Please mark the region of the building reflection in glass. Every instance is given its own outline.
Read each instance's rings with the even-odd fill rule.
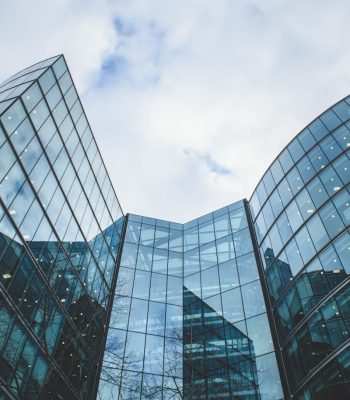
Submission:
[[[209,399],[228,398],[278,400],[283,396],[261,285],[244,203],[241,201],[184,224],[177,224],[156,219],[131,215],[127,215],[127,226],[120,264],[118,278],[99,391],[100,399]]]
[[[58,364],[69,377],[72,387],[79,393],[91,393],[96,385],[96,371],[91,371],[91,365],[95,365],[103,352],[104,339],[106,334],[107,299],[101,283],[89,280],[89,273],[83,273],[81,285],[76,274],[88,269],[88,245],[84,242],[75,242],[63,243],[70,255],[69,262],[60,247],[62,243],[54,242],[26,242],[31,254],[40,265],[51,285],[48,290],[41,282],[40,277],[32,266],[32,260],[23,244],[0,233],[1,275],[2,281],[8,292],[23,316],[30,321],[33,332],[39,341],[40,347],[29,337],[16,319],[6,307],[3,299],[0,316],[0,342],[2,350],[0,354],[2,376],[11,392],[44,399],[59,395],[71,396],[58,373],[49,368],[47,357]],[[55,297],[62,304],[64,312],[55,303]]]
[[[310,372],[327,358],[336,349],[341,347],[350,338],[350,301],[350,286],[347,280],[348,276],[342,264],[341,259],[335,251],[336,246],[333,242],[314,260],[294,278],[288,263],[274,257],[273,250],[269,249],[265,251],[266,274],[270,292],[274,300],[274,314],[285,364],[289,372],[288,377],[293,388],[297,387]],[[312,380],[318,383],[313,389],[315,393],[312,398],[321,400],[331,398],[344,399],[348,396],[343,379],[330,385],[319,384],[321,378],[328,370],[334,368],[338,371],[340,367],[335,361]],[[283,285],[276,286],[276,273],[283,274],[286,279]],[[332,296],[326,297],[332,289],[339,287]],[[341,359],[347,359],[344,355]],[[313,387],[312,381],[309,386]],[[333,397],[328,397],[331,393]],[[345,281],[345,285],[341,285]]]
[[[96,390],[109,312],[112,300],[112,290],[116,274],[116,261],[120,240],[122,213],[68,69],[63,56],[57,56],[34,65],[16,74],[0,85],[0,398],[41,399],[88,399]]]
[[[190,399],[214,398],[219,399],[233,398],[256,399],[261,399],[259,389],[253,341],[243,332],[239,328],[242,324],[235,325],[228,322],[212,308],[185,287],[184,289],[184,397]]]

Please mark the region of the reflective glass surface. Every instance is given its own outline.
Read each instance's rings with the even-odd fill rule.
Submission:
[[[240,201],[183,224],[129,214],[124,217],[63,55],[56,56],[22,70],[0,84],[0,399],[131,399],[211,399],[280,400],[284,397],[309,400],[344,399],[349,398],[350,282],[350,98],[345,98],[323,113],[297,135],[274,161],[257,186],[249,202]]]
[[[122,223],[122,212],[111,185],[63,56],[57,56],[28,68],[11,77],[0,86],[0,385],[11,399],[86,399],[95,391],[107,329],[108,316],[113,298],[112,291]]]
[[[285,376],[289,383],[290,395],[300,395],[300,399],[313,399],[348,398],[348,389],[342,392],[346,385],[343,380],[339,384],[328,378],[321,384],[319,379],[338,365],[331,360],[334,355],[340,353],[350,337],[348,322],[347,302],[349,287],[350,245],[349,225],[350,211],[350,136],[349,132],[350,104],[348,97],[330,108],[300,133],[277,158],[266,173],[254,192],[250,201],[261,254],[265,268],[265,275],[285,368]],[[310,378],[319,370],[317,378]],[[320,387],[313,386],[317,382]]]
[[[225,399],[230,398],[272,400],[282,399],[283,395],[260,279],[244,202],[241,201],[184,224],[179,224],[128,214],[110,327],[99,389],[100,399]]]
[[[114,302],[99,389],[99,398],[108,400],[119,399],[181,399],[183,394],[183,374],[182,370],[183,348],[183,310],[182,306],[183,294],[183,225],[128,214],[127,222]]]

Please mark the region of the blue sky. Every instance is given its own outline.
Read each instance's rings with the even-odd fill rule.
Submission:
[[[3,3],[0,19],[1,80],[16,71],[36,61],[58,53],[65,54],[116,190],[125,211],[183,222],[251,194],[254,187],[269,164],[294,135],[323,110],[350,92],[350,54],[348,50],[350,3],[344,0],[324,1],[298,1],[270,0],[266,2],[235,0],[189,0],[176,2],[163,0],[58,0],[29,2],[22,0]]]

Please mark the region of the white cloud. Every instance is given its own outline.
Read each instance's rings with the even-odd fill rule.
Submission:
[[[82,91],[86,89],[100,68],[102,60],[113,52],[117,41],[117,33],[114,28],[112,11],[107,0],[92,1],[77,0],[73,2],[68,0],[53,0],[49,2],[42,0],[31,2],[23,0],[15,0],[1,4],[0,25],[0,35],[1,65],[0,76],[1,80],[15,72],[33,63],[57,54],[64,53],[66,57],[78,88]]]
[[[344,0],[336,0],[331,3],[308,1],[300,3],[272,0],[268,2],[189,0],[183,2],[130,0],[66,2],[37,2],[36,9],[31,10],[32,4],[18,1],[5,6],[0,18],[1,50],[6,56],[0,73],[5,75],[38,59],[60,52],[65,53],[79,87],[93,129],[124,210],[179,221],[184,221],[244,197],[248,197],[268,165],[287,142],[320,112],[348,93],[350,57],[346,41],[350,31],[347,19],[350,9],[350,4]],[[209,160],[233,173],[220,174],[218,169],[208,167]],[[190,149],[192,156],[187,155],[185,149]]]

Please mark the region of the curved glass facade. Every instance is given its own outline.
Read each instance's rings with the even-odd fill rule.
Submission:
[[[348,399],[349,388],[344,392],[349,374],[349,359],[347,347],[350,341],[350,289],[348,275],[350,271],[350,236],[349,232],[350,212],[350,121],[350,98],[346,98],[327,110],[303,130],[281,153],[269,168],[253,193],[250,203],[264,270],[275,325],[277,329],[279,346],[281,351],[289,394],[299,399]],[[329,376],[331,370],[339,376]]]

